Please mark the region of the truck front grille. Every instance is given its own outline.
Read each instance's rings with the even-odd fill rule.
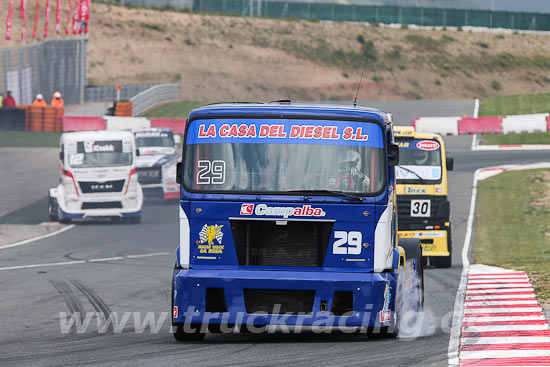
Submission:
[[[89,181],[79,181],[80,187],[83,193],[96,193],[117,192],[121,192],[123,188],[125,181],[124,179],[120,180],[117,180],[101,182]]]
[[[397,195],[397,209],[399,230],[408,230],[425,229],[426,225],[433,225],[442,222],[449,221],[449,217],[444,217],[440,215],[440,207],[448,200],[446,196],[413,195],[412,195]],[[430,200],[430,217],[410,217],[411,209],[411,200]]]
[[[108,202],[84,202],[81,207],[81,209],[85,210],[86,209],[109,209],[122,208],[122,203],[119,201],[112,201]]]
[[[232,220],[231,226],[239,263],[239,265],[264,266],[322,267],[332,231],[333,222],[288,221],[283,225],[277,225],[276,221]]]
[[[161,167],[144,167],[142,168],[137,168],[138,175],[138,179],[139,183],[143,185],[154,184],[159,184],[162,182],[162,178]]]

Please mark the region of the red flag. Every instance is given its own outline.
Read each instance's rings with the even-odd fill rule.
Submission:
[[[60,20],[61,14],[62,0],[57,0],[56,8],[55,23],[55,27],[56,35],[59,36],[60,32],[60,24],[61,18]]]
[[[74,8],[73,25],[73,31],[72,29],[73,35],[75,35],[79,33],[80,25],[80,5],[79,0],[75,0]]]
[[[13,26],[12,19],[14,4],[14,0],[9,0],[8,15],[7,14],[6,29],[6,38],[7,40],[11,40],[12,34],[12,28]]]
[[[80,30],[80,33],[84,33],[87,34],[88,30],[88,25],[90,13],[90,0],[81,0],[81,16],[80,14],[81,19],[81,23],[84,22],[84,28]]]
[[[37,32],[37,28],[39,17],[39,0],[36,0],[35,5],[35,14],[33,30],[32,38],[33,40],[36,39]]]
[[[21,40],[24,40],[25,36],[26,20],[26,10],[27,0],[21,0],[20,4],[21,18]]]
[[[46,0],[45,18],[45,22],[44,37],[46,39],[48,35],[49,21],[51,11],[50,6],[50,0]]]
[[[65,34],[68,35],[69,35],[71,20],[71,8],[72,0],[68,0],[68,5],[66,23]]]

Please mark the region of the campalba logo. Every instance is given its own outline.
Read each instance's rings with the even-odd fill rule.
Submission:
[[[432,151],[436,150],[440,148],[440,144],[439,143],[434,141],[424,140],[425,141],[421,141],[416,144],[417,149],[428,151]]]
[[[311,217],[323,217],[327,214],[323,209],[319,208],[315,208],[310,205],[304,205],[301,207],[271,207],[265,204],[258,204],[255,209],[254,214],[260,216],[277,216],[281,217],[286,218],[294,216]]]

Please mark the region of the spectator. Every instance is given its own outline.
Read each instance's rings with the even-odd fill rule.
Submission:
[[[51,101],[51,106],[56,107],[64,107],[64,101],[60,92],[58,91],[56,91],[53,96],[52,100]]]
[[[47,102],[44,99],[42,94],[37,94],[36,97],[37,98],[33,101],[32,106],[47,106]]]
[[[7,92],[7,96],[4,98],[3,99],[2,103],[2,107],[15,107],[16,105],[15,99],[13,97],[11,91],[8,90]]]

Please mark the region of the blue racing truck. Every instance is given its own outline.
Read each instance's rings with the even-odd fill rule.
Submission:
[[[374,109],[346,106],[298,105],[285,101],[269,103],[243,103],[210,105],[191,111],[186,129],[182,159],[178,165],[177,179],[180,184],[180,236],[172,282],[172,321],[174,337],[179,341],[203,339],[206,332],[255,331],[271,325],[290,327],[353,327],[374,336],[392,337],[399,333],[397,325],[402,303],[413,304],[417,312],[423,303],[423,273],[419,239],[396,240],[395,167],[398,163],[399,149],[394,143],[391,115]]]

